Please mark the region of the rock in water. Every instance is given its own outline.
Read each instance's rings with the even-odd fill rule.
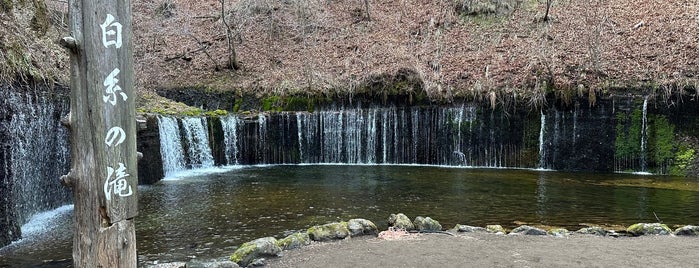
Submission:
[[[698,226],[686,225],[688,226],[681,227],[675,230],[674,235],[681,236],[699,236],[699,226]]]
[[[403,229],[407,231],[413,230],[416,228],[415,227],[412,222],[407,216],[402,213],[398,213],[400,214],[391,214],[389,217],[388,222],[388,226],[400,229]]]
[[[372,235],[376,236],[378,233],[378,229],[374,223],[368,220],[364,219],[350,219],[347,223],[350,233],[351,238],[352,237],[364,235]]]
[[[659,223],[637,223],[627,228],[627,232],[632,234],[636,236],[645,235],[668,235],[672,233],[672,231],[667,225]]]
[[[443,229],[442,228],[441,224],[437,221],[428,217],[417,216],[413,222],[415,227],[418,231],[440,231]]]
[[[283,239],[277,241],[277,245],[284,250],[288,250],[302,247],[303,246],[309,245],[311,241],[309,236],[308,233],[302,232],[304,233],[298,232],[300,233],[295,233],[288,236]]]
[[[547,235],[547,232],[544,230],[526,225],[522,225],[512,230],[509,234],[512,235]]]
[[[308,234],[311,240],[316,241],[326,241],[338,239],[344,239],[350,235],[350,231],[347,222],[336,222],[332,223],[310,227],[308,230]]]
[[[272,237],[264,237],[266,238],[261,238],[242,244],[233,254],[230,258],[231,261],[236,263],[241,266],[244,267],[258,259],[264,256],[277,256],[283,251],[277,244],[277,240]]]

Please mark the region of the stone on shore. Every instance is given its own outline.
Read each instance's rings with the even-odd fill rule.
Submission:
[[[689,225],[682,227],[678,228],[674,231],[674,235],[681,236],[699,236],[699,226],[696,226]]]
[[[388,226],[400,229],[403,229],[407,231],[414,230],[415,228],[414,224],[412,222],[407,216],[402,213],[397,213],[399,214],[391,214],[389,217],[388,222]]]
[[[186,266],[187,266],[185,262],[172,262],[168,263],[160,263],[151,265],[147,265],[146,267],[151,268],[186,268]]]
[[[604,229],[600,227],[595,226],[593,227],[588,227],[582,228],[576,231],[575,233],[581,234],[585,234],[601,236],[605,236],[607,233],[608,232]]]
[[[328,241],[332,240],[343,239],[350,236],[350,231],[347,222],[336,222],[323,225],[319,225],[310,227],[307,232],[311,240],[316,241]]]
[[[486,229],[482,227],[469,226],[467,225],[456,224],[455,227],[450,231],[457,232],[486,232]]]
[[[548,233],[544,230],[534,227],[526,225],[522,225],[512,230],[509,234],[510,235],[547,235]]]
[[[264,237],[266,238],[261,238],[242,244],[233,254],[230,258],[231,261],[236,263],[241,266],[244,267],[258,259],[265,256],[279,256],[282,250],[277,244],[277,240],[272,237]]]
[[[504,228],[500,225],[487,225],[486,227],[486,231],[489,233],[501,234],[505,234],[506,232]]]
[[[548,235],[549,234],[555,237],[566,237],[569,235],[570,231],[564,228],[556,228],[548,231]]]
[[[214,261],[206,262],[196,261],[192,261],[187,263],[185,267],[188,268],[237,268],[241,267],[236,263],[231,261]]]
[[[277,245],[283,250],[287,250],[299,248],[303,246],[309,245],[311,241],[309,236],[308,233],[303,232],[299,232],[290,235],[282,239],[277,241]]]
[[[443,230],[441,224],[437,221],[429,217],[427,217],[417,216],[413,222],[415,227],[418,231],[428,231],[426,232],[435,231],[439,231]]]
[[[667,225],[659,223],[637,223],[627,228],[627,232],[633,234],[634,236],[649,235],[669,235],[673,232]]]
[[[371,235],[376,236],[378,233],[378,229],[372,221],[364,219],[352,219],[347,222],[348,228],[350,232],[350,236],[353,237],[365,235]]]

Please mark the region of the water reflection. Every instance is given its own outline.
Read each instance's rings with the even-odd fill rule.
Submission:
[[[574,230],[582,227],[581,223],[607,225],[611,224],[626,225],[638,222],[655,222],[654,211],[667,224],[696,224],[699,220],[699,190],[697,181],[681,182],[690,185],[688,190],[669,190],[639,187],[614,186],[614,183],[648,179],[663,181],[684,180],[680,178],[638,176],[630,174],[585,174],[524,170],[489,170],[414,166],[356,166],[273,166],[251,167],[160,182],[155,185],[140,188],[140,214],[136,221],[139,260],[141,264],[153,261],[185,261],[195,258],[201,259],[225,257],[232,253],[237,246],[246,241],[263,236],[281,236],[318,224],[361,217],[374,221],[382,228],[386,227],[386,219],[390,213],[402,212],[413,218],[420,215],[434,217],[447,229],[458,223],[480,226],[498,224],[511,228],[518,222],[566,227]],[[70,258],[70,238],[50,231],[47,238],[31,246],[0,249],[0,265],[47,265],[37,260]],[[60,224],[69,230],[64,233],[70,233],[70,223]]]

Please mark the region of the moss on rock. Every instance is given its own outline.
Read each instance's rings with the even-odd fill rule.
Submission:
[[[348,227],[350,231],[350,236],[352,237],[364,235],[374,235],[374,236],[378,234],[378,229],[372,221],[364,219],[352,219],[347,222]]]
[[[507,233],[506,232],[506,230],[500,225],[487,225],[486,227],[486,231],[490,233],[503,234]]]
[[[564,228],[555,228],[550,230],[547,233],[555,237],[566,237],[569,235],[570,231]]]
[[[456,224],[455,227],[450,230],[450,231],[457,232],[485,232],[486,230],[485,228],[481,227],[477,227],[459,224]]]
[[[668,235],[672,233],[672,231],[667,225],[659,223],[637,223],[627,228],[627,232],[632,234],[636,236],[645,235]]]
[[[406,215],[402,213],[397,213],[399,214],[392,214],[389,216],[388,223],[389,227],[392,227],[407,230],[412,230],[416,229],[413,223]]]
[[[295,233],[288,236],[283,239],[277,241],[277,245],[282,249],[284,250],[288,250],[302,247],[303,246],[309,245],[311,241],[309,236],[308,233],[302,232],[297,232],[299,233]]]
[[[607,232],[603,228],[594,226],[596,227],[590,227],[582,228],[576,231],[576,233],[581,234],[587,234],[592,235],[605,236]]]
[[[277,245],[277,240],[272,237],[266,237],[264,238],[260,238],[243,244],[231,255],[230,260],[244,267],[263,256],[277,256],[281,253],[282,249]]]
[[[316,241],[326,241],[338,239],[344,239],[350,235],[350,231],[347,222],[334,222],[329,224],[313,226],[308,229],[308,234],[311,240]]]
[[[415,227],[418,231],[440,231],[443,229],[442,228],[441,224],[437,221],[429,217],[427,217],[417,216],[413,222]]]

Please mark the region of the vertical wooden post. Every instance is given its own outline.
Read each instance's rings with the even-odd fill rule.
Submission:
[[[137,167],[135,101],[133,70],[130,0],[70,0],[69,4],[71,37],[62,38],[61,43],[71,51],[71,112],[63,121],[71,129],[71,172],[60,179],[73,190],[75,222],[73,250],[74,267],[136,267],[137,262],[135,229],[133,219],[137,214]]]

